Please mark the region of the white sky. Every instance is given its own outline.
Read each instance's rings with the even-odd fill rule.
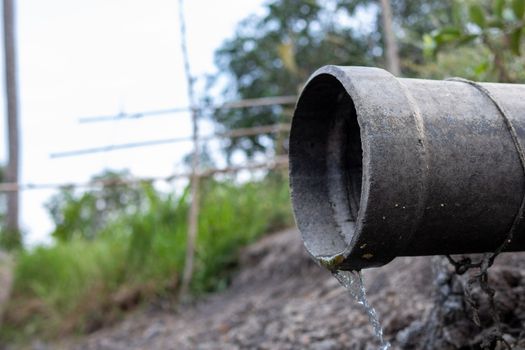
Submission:
[[[190,135],[189,115],[183,114],[138,120],[93,124],[77,124],[78,117],[113,114],[122,111],[131,112],[188,105],[180,46],[177,0],[19,0],[17,10],[19,71],[22,149],[21,183],[37,183],[85,181],[105,168],[118,169],[128,168],[136,176],[166,176],[181,168],[181,157],[191,150],[191,144],[179,144],[118,151],[73,158],[49,159],[49,153],[110,144]],[[193,74],[199,76],[214,71],[213,52],[227,38],[232,36],[237,23],[250,14],[261,11],[262,0],[186,0],[185,8],[190,56]],[[21,198],[22,226],[26,233],[26,240],[30,245],[48,241],[52,225],[42,204],[56,191],[23,191]],[[0,102],[0,135],[5,135],[4,97],[2,92]],[[0,161],[6,161],[6,136],[0,146]]]

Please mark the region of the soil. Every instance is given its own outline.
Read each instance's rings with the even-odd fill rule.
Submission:
[[[329,272],[316,265],[306,254],[296,230],[288,230],[266,237],[243,251],[241,258],[241,267],[229,287],[225,291],[206,297],[195,303],[180,306],[176,309],[159,307],[160,302],[127,316],[122,322],[79,339],[67,340],[50,348],[73,349],[313,349],[319,350],[340,349],[378,349],[378,344],[372,333],[367,317],[359,305],[354,302]],[[450,274],[436,281],[436,258],[424,257],[403,257],[383,267],[364,271],[369,301],[376,309],[383,324],[386,337],[394,349],[422,349],[425,345],[429,349],[478,349],[493,330],[487,308],[480,307],[480,316],[483,327],[476,326],[471,319],[472,311],[462,298],[462,291],[457,289],[461,279]],[[496,304],[499,310],[507,343],[516,349],[525,348],[520,334],[525,327],[525,254],[507,254],[498,258],[497,264],[491,268],[492,284],[496,289]],[[487,348],[502,348],[502,342],[488,342]],[[483,305],[481,296],[478,301]]]

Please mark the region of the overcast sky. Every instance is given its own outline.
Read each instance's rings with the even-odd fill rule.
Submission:
[[[136,176],[166,176],[181,168],[181,157],[191,150],[191,143],[151,147],[71,158],[50,159],[49,154],[53,152],[127,142],[190,135],[191,128],[188,114],[171,115],[140,120],[83,125],[77,122],[79,117],[166,108],[188,105],[180,46],[177,0],[18,0],[17,4],[18,48],[22,145],[21,183],[71,182],[87,180],[104,169],[130,169]],[[185,12],[187,23],[189,50],[193,74],[199,77],[214,71],[213,52],[227,38],[232,36],[237,23],[252,13],[261,12],[262,0],[186,0]],[[56,191],[23,191],[21,199],[22,226],[26,233],[26,241],[31,245],[48,241],[52,225],[42,204]],[[2,93],[0,108],[2,112],[1,133],[5,135],[4,97]],[[0,144],[0,161],[6,162],[6,143]]]

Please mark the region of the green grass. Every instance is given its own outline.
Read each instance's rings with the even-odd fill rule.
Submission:
[[[126,310],[146,300],[150,300],[160,295],[175,296],[179,283],[184,264],[188,207],[187,192],[177,196],[159,193],[149,186],[144,186],[147,200],[142,210],[132,215],[120,215],[103,228],[93,240],[77,238],[48,247],[40,247],[33,250],[20,252],[17,258],[13,296],[8,308],[1,336],[8,340],[26,338],[36,335],[43,337],[55,337],[63,334],[88,332],[116,319]],[[201,205],[194,275],[191,287],[194,296],[227,287],[232,272],[236,266],[239,248],[253,241],[265,233],[292,225],[287,182],[278,177],[270,177],[264,180],[239,184],[227,181],[220,182],[210,181],[203,182],[201,190]]]

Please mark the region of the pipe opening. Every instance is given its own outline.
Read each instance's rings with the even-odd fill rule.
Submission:
[[[317,257],[329,257],[341,254],[354,238],[359,209],[362,185],[362,151],[360,129],[353,101],[339,81],[331,75],[322,74],[314,78],[307,86],[303,92],[297,106],[293,121],[290,143],[291,181],[294,211],[306,247],[311,254]]]

